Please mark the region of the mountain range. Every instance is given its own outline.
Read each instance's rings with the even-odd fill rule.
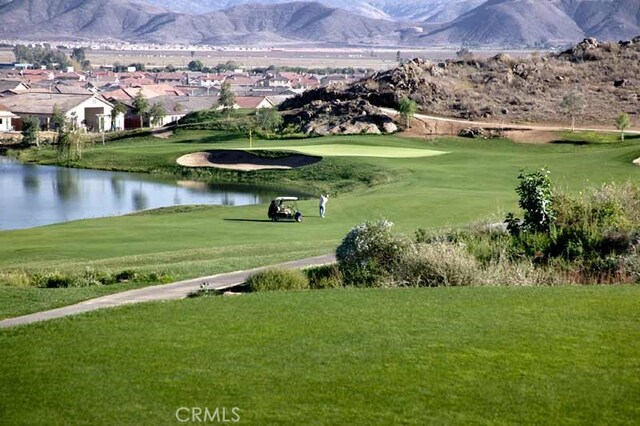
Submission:
[[[418,21],[447,22],[481,4],[487,0],[406,0],[402,1],[396,0],[319,0],[319,2],[327,6],[345,9],[371,18],[401,21]],[[199,14],[219,10],[223,10],[240,5],[257,3],[262,4],[278,4],[285,3],[292,0],[201,0],[197,1],[187,0],[147,0],[151,3],[175,11],[186,13],[195,13]]]
[[[503,47],[548,46],[571,44],[589,35],[604,40],[629,39],[640,34],[640,0],[349,0],[331,0],[287,2],[283,0],[205,0],[199,1],[177,0],[0,0],[0,38],[40,40],[110,40],[155,43],[198,43],[218,45],[236,44],[249,45],[292,43],[300,44],[307,43],[357,44],[395,46],[499,46]]]

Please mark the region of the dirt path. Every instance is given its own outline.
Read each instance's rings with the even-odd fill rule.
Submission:
[[[28,324],[76,315],[101,309],[111,308],[138,303],[183,299],[196,292],[204,282],[213,290],[223,290],[242,284],[248,276],[258,271],[274,267],[280,268],[299,269],[312,266],[317,266],[335,262],[335,255],[326,255],[293,261],[271,266],[257,268],[245,271],[240,271],[193,279],[165,285],[150,287],[122,292],[82,302],[74,305],[13,318],[0,321],[0,328],[4,328]]]
[[[556,132],[571,131],[567,126],[531,124],[514,124],[505,122],[485,121],[471,121],[460,119],[439,117],[422,114],[415,114],[414,119],[419,120],[418,129],[422,136],[423,134],[456,136],[461,129],[473,127],[504,130],[506,136],[518,142],[539,143],[551,142],[557,139]],[[576,127],[575,131],[618,133],[620,131],[612,127]],[[388,108],[381,108],[382,112],[392,117],[399,115],[398,111]],[[640,129],[626,129],[625,134],[640,134]],[[418,136],[415,134],[410,134],[410,136]]]

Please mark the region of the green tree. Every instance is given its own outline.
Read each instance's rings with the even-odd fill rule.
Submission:
[[[142,92],[143,91],[139,91],[135,97],[133,103],[133,110],[135,114],[139,116],[140,124],[140,128],[144,128],[143,117],[147,115],[150,107],[149,102]]]
[[[630,126],[630,118],[628,114],[624,112],[623,112],[617,117],[616,122],[616,127],[621,133],[621,140],[624,141],[624,133],[626,129]]]
[[[67,163],[81,159],[83,154],[84,142],[82,136],[78,130],[67,124],[68,125],[63,126],[63,130],[59,132],[58,143],[58,159]]]
[[[583,108],[583,102],[580,96],[576,91],[572,91],[572,92],[564,96],[561,102],[560,106],[565,113],[570,116],[572,121],[571,128],[571,132],[575,132],[575,122],[576,116]]]
[[[258,127],[262,130],[268,133],[272,133],[277,131],[281,127],[283,123],[283,119],[280,113],[276,110],[272,108],[261,108],[256,111],[255,116],[255,120]]]
[[[114,131],[116,130],[116,121],[118,116],[126,114],[128,107],[124,104],[120,102],[116,102],[111,112],[111,130]]]
[[[195,72],[199,72],[203,69],[204,65],[200,60],[194,60],[190,62],[189,62],[188,66],[187,66],[190,71]]]
[[[59,132],[63,131],[66,123],[66,117],[64,113],[60,107],[56,103],[53,107],[51,120],[50,121],[50,128],[55,131]]]
[[[407,97],[405,97],[400,101],[398,109],[401,116],[405,122],[407,128],[410,128],[410,122],[417,110],[418,105],[415,101]]]
[[[222,107],[223,111],[227,112],[227,113],[233,110],[235,103],[235,96],[233,92],[229,83],[228,82],[224,82],[221,87],[220,96],[219,94],[218,104]]]
[[[37,116],[31,116],[27,115],[22,117],[22,129],[21,133],[23,138],[23,142],[28,145],[34,145],[39,146],[39,140],[40,122]]]
[[[525,230],[536,232],[547,232],[555,219],[555,213],[553,207],[553,193],[550,179],[549,178],[549,171],[544,168],[532,173],[526,173],[522,169],[518,177],[520,182],[516,190],[519,197],[519,206],[524,212],[524,219],[522,224]],[[510,232],[515,233],[519,230],[519,226],[515,225],[519,222],[511,212],[507,217],[506,221],[509,225]]]
[[[154,103],[151,107],[148,113],[151,124],[155,126],[162,122],[162,119],[168,114],[163,104],[158,103]]]
[[[71,55],[71,59],[72,59],[80,63],[81,63],[86,60],[86,53],[84,48],[82,47],[78,47],[80,48],[73,48]]]

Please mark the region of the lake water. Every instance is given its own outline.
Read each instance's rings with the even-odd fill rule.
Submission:
[[[159,180],[147,175],[22,164],[0,156],[0,230],[20,229],[81,219],[123,215],[142,210],[180,205],[206,204],[213,205],[238,206],[266,203],[277,195],[300,195],[279,192],[277,188],[267,188],[248,185],[209,185],[203,183]]]

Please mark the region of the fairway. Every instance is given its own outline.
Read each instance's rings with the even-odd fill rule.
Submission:
[[[298,146],[287,146],[287,150],[298,152],[303,154],[326,157],[352,157],[375,158],[416,158],[436,156],[447,154],[447,152],[424,149],[404,148],[389,146],[373,146],[361,145],[339,144],[322,144],[320,145]],[[256,150],[281,150],[283,147],[262,147]]]
[[[365,135],[283,140],[254,140],[252,148],[312,153],[323,156],[324,161],[305,167],[282,171],[241,172],[211,169],[190,169],[177,166],[175,162],[180,156],[198,151],[250,149],[247,136],[214,131],[181,131],[169,139],[135,138],[103,145],[87,146],[77,166],[86,168],[143,172],[183,181],[230,182],[277,186],[284,196],[290,187],[309,193],[309,199],[298,203],[305,219],[303,224],[269,223],[266,205],[235,207],[198,206],[168,208],[120,217],[84,220],[25,230],[0,232],[0,319],[59,306],[128,288],[118,286],[70,288],[60,292],[24,287],[21,278],[24,273],[51,273],[82,274],[88,270],[111,273],[132,269],[141,273],[162,273],[176,281],[261,266],[333,252],[350,229],[366,220],[385,218],[395,223],[394,230],[412,236],[417,228],[457,227],[480,221],[501,222],[509,211],[518,212],[516,191],[517,177],[521,169],[533,170],[547,166],[553,184],[562,189],[577,193],[587,186],[640,179],[640,168],[631,163],[640,156],[638,138],[616,143],[613,139],[594,143],[526,145],[498,139],[482,140],[447,138],[429,141],[388,136]],[[51,164],[56,162],[56,151],[50,148],[22,152],[22,159]],[[326,219],[319,218],[317,197],[320,192],[330,194]],[[401,158],[389,158],[384,155],[409,155]],[[357,152],[360,156],[337,156]],[[424,157],[433,153],[448,154]]]
[[[58,424],[149,425],[179,424],[174,416],[178,407],[239,407],[242,424],[271,425],[510,424],[634,424],[640,416],[637,400],[640,390],[640,312],[637,308],[640,292],[638,285],[603,287],[515,288],[456,288],[385,290],[338,290],[244,295],[236,298],[213,297],[130,307],[1,331],[0,408],[4,424],[54,425]]]

